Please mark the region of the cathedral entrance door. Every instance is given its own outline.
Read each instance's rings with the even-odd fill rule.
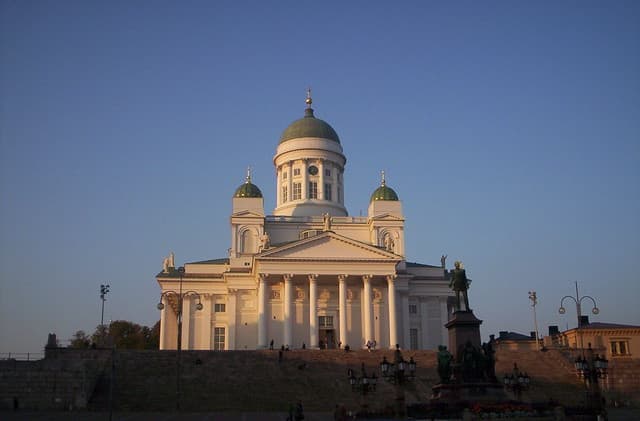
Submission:
[[[320,329],[320,337],[321,349],[333,349],[337,347],[335,339],[335,329]]]

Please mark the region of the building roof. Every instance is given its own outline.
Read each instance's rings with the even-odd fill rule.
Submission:
[[[408,262],[407,260],[406,265],[408,267],[415,267],[436,268],[441,268],[441,266],[437,266],[426,264],[419,263],[415,262]]]
[[[333,128],[326,122],[320,119],[315,118],[313,112],[313,108],[306,108],[304,117],[293,122],[285,129],[280,138],[280,143],[293,139],[299,138],[312,137],[326,139],[340,143],[339,137]]]
[[[516,332],[504,331],[500,331],[497,340],[509,340],[514,341],[535,340],[535,338],[533,338],[529,335],[524,335]]]
[[[611,323],[593,322],[580,327],[581,330],[588,329],[594,330],[601,329],[640,329],[640,326],[636,325],[631,325]]]
[[[247,172],[245,183],[244,183],[235,190],[234,197],[237,198],[263,198],[262,194],[260,190],[256,185],[251,182],[251,173],[249,168]]]
[[[194,262],[190,262],[187,264],[229,264],[230,261],[229,258],[219,258],[217,259],[213,259],[201,261]]]

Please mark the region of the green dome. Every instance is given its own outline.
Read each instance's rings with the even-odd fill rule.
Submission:
[[[292,139],[308,137],[313,137],[327,139],[340,143],[339,137],[333,128],[323,120],[315,118],[313,113],[313,109],[306,108],[304,117],[293,122],[285,129],[280,139],[280,143]]]
[[[239,187],[238,187],[234,194],[234,197],[239,198],[263,198],[262,194],[259,188],[248,180]]]
[[[376,189],[373,193],[371,197],[370,201],[384,200],[391,201],[398,201],[399,199],[395,191],[391,188],[385,185],[382,185]]]

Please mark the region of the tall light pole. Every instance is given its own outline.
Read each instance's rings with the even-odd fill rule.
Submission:
[[[582,341],[582,336],[580,330],[582,323],[581,317],[582,319],[581,306],[582,300],[586,299],[590,299],[593,304],[592,312],[595,316],[600,312],[597,306],[594,298],[590,296],[584,296],[580,297],[578,287],[577,280],[575,283],[576,297],[570,296],[564,296],[561,300],[561,305],[559,309],[559,314],[565,314],[566,310],[563,306],[564,300],[568,298],[574,301],[576,305],[576,309],[578,324],[577,328],[580,336],[581,346],[582,353],[584,358],[584,347]]]
[[[102,301],[101,318],[100,329],[101,341],[104,342],[104,336],[105,332],[104,323],[104,307],[106,299],[106,296],[109,291],[110,285],[106,284],[101,284],[100,287],[100,297]]]
[[[538,329],[536,311],[537,299],[537,295],[535,291],[529,291],[529,299],[531,300],[531,304],[533,309],[534,321],[535,332],[536,346],[536,350],[540,350],[539,336]]]
[[[176,386],[176,409],[180,410],[180,401],[181,389],[180,385],[181,369],[182,332],[182,322],[183,302],[185,297],[194,296],[198,298],[198,303],[195,309],[199,311],[203,309],[200,295],[195,291],[190,290],[183,293],[183,277],[186,269],[182,266],[177,269],[179,276],[179,292],[169,290],[161,293],[160,301],[157,306],[158,310],[162,310],[166,307],[162,301],[163,297],[177,297],[177,309],[176,313],[177,319],[177,358],[176,365],[177,369]]]

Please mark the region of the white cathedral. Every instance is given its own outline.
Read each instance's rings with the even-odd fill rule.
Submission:
[[[386,185],[383,172],[381,185],[372,193],[366,216],[349,216],[344,204],[344,173],[346,160],[338,135],[328,123],[315,117],[309,93],[304,116],[289,125],[280,138],[273,160],[276,172],[276,206],[272,215],[265,215],[262,192],[252,182],[250,172],[232,197],[231,240],[228,257],[188,263],[175,269],[173,254],[164,261],[163,270],[156,277],[161,289],[160,349],[227,350],[262,349],[272,346],[296,348],[363,348],[367,343],[386,348],[436,349],[438,345],[448,343],[448,333],[444,326],[451,311],[451,296],[444,255],[439,266],[407,262],[405,258],[404,219],[401,202],[393,189]]]

